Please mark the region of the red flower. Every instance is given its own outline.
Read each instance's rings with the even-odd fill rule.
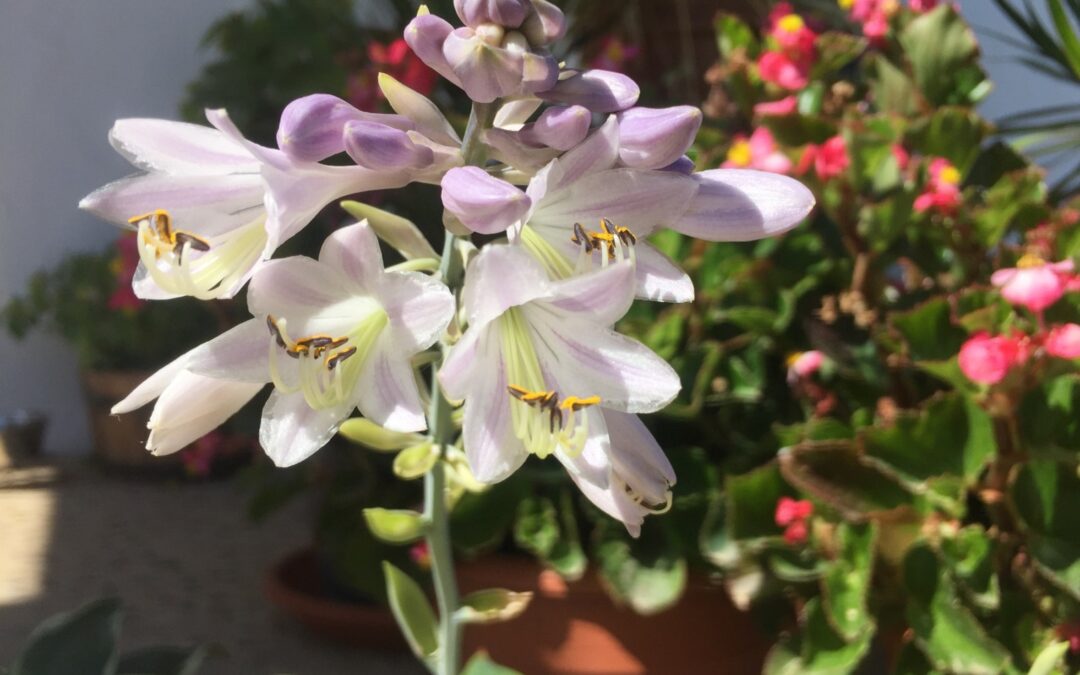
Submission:
[[[384,72],[421,94],[429,95],[438,81],[438,75],[413,53],[403,38],[399,38],[388,44],[372,41],[368,46],[368,66],[350,77],[346,86],[346,96],[353,105],[362,110],[374,111],[382,97],[382,92],[378,85],[378,73]]]
[[[806,147],[795,170],[795,175],[804,175],[812,165],[819,179],[826,180],[839,176],[848,168],[850,161],[846,148],[846,143],[842,136],[834,136],[820,145],[811,144]]]
[[[1075,359],[1080,358],[1080,325],[1070,323],[1052,328],[1046,338],[1044,344],[1046,350],[1050,355],[1065,359]]]
[[[1027,349],[1023,338],[1019,336],[1001,336],[991,337],[987,332],[980,332],[973,336],[961,347],[958,358],[960,367],[965,376],[974,382],[992,385],[1003,380],[1012,367],[1024,361],[1027,356]]]
[[[959,185],[962,177],[958,169],[947,160],[943,158],[936,158],[930,162],[929,171],[929,179],[926,189],[914,200],[914,209],[920,213],[933,210],[939,213],[948,215],[954,212],[961,202],[961,195]]]
[[[789,497],[781,497],[777,503],[775,514],[775,521],[778,526],[785,528],[784,535],[785,540],[792,545],[804,542],[808,535],[808,526],[806,521],[810,518],[813,512],[813,504],[807,500],[795,500]]]

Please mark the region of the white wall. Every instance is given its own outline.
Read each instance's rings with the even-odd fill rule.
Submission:
[[[0,303],[21,290],[28,276],[39,268],[56,263],[73,250],[100,248],[117,230],[76,208],[79,198],[100,185],[131,172],[131,168],[113,152],[105,138],[114,118],[125,116],[175,117],[185,84],[195,76],[207,55],[197,49],[206,27],[226,11],[250,5],[249,0],[0,0]],[[0,331],[0,413],[22,407],[46,411],[51,419],[47,445],[51,453],[87,452],[89,437],[71,351],[57,339],[41,335],[16,344]]]
[[[0,0],[0,302],[21,289],[30,273],[55,263],[73,250],[98,248],[116,233],[112,227],[76,210],[79,198],[104,183],[131,170],[108,146],[105,134],[115,118],[126,116],[174,117],[185,84],[193,78],[208,55],[197,49],[206,26],[226,11],[249,6],[249,0]],[[0,413],[22,407],[46,411],[52,419],[47,444],[54,453],[86,452],[88,433],[76,377],[76,365],[69,348],[54,338],[41,335],[19,345],[0,333]],[[1005,56],[1014,52],[980,30],[989,70],[998,84],[983,110],[991,118],[1038,103],[1066,103],[1077,93],[1008,61]],[[989,0],[962,1],[963,12],[977,26],[1010,32],[1008,25]]]

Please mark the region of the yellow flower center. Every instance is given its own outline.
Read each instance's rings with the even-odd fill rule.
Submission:
[[[743,167],[749,166],[752,160],[752,151],[749,142],[743,138],[734,142],[727,153],[727,160],[736,166]]]
[[[789,355],[786,360],[786,365],[789,369],[793,367],[798,360],[803,356],[804,352],[794,352]]]
[[[842,9],[846,10],[850,10],[854,4],[854,0],[838,0],[838,4]]]
[[[1046,264],[1044,259],[1036,254],[1031,253],[1027,253],[1018,260],[1015,267],[1022,269],[1027,269],[1036,267],[1040,267]]]
[[[804,21],[799,15],[793,14],[787,14],[779,19],[777,23],[778,28],[783,31],[790,34],[796,33],[803,29],[805,25]]]
[[[950,185],[958,185],[961,179],[961,176],[958,170],[953,165],[949,165],[941,169],[938,176],[938,181]]]

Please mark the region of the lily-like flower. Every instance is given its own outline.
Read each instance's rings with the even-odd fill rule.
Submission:
[[[433,344],[444,331],[454,312],[453,298],[443,284],[416,272],[384,271],[378,241],[366,222],[338,230],[325,241],[318,261],[298,256],[267,262],[252,279],[248,294],[249,309],[256,318],[185,354],[147,380],[113,410],[118,413],[134,409],[157,397],[147,449],[161,455],[183,447],[171,438],[197,438],[225,420],[269,381],[275,388],[264,408],[260,440],[269,457],[280,466],[289,466],[307,458],[330,439],[341,422],[357,408],[375,423],[396,431],[413,432],[427,427],[410,359]]]
[[[541,458],[555,455],[589,498],[636,533],[645,514],[667,507],[674,475],[666,458],[633,414],[657,411],[671,401],[681,388],[678,376],[670,366],[641,343],[615,333],[610,327],[630,308],[634,295],[632,258],[625,249],[634,244],[618,242],[618,260],[600,269],[572,279],[553,281],[526,251],[513,245],[488,245],[470,264],[463,296],[469,327],[438,373],[447,397],[464,401],[463,445],[475,477],[482,482],[496,482],[509,476],[531,453]]]
[[[163,120],[145,119],[120,119],[110,132],[110,143],[144,173],[113,182],[85,197],[79,205],[103,218],[138,230],[140,264],[132,284],[137,296],[146,299],[162,299],[188,295],[203,299],[233,297],[248,280],[258,265],[307,224],[329,202],[356,192],[402,187],[417,177],[414,170],[374,171],[358,166],[331,166],[295,159],[283,152],[254,144],[242,136],[223,110],[207,110],[206,116],[214,128]]]
[[[813,207],[814,197],[804,186],[788,178],[764,172],[722,169],[687,175],[674,171],[641,170],[621,167],[618,119],[611,118],[582,144],[547,165],[534,176],[527,187],[528,210],[507,228],[511,240],[525,247],[541,263],[552,279],[566,279],[605,263],[610,251],[605,247],[590,247],[583,257],[580,230],[599,232],[602,220],[621,231],[629,231],[639,240],[663,226],[710,241],[744,241],[780,233],[799,223]],[[635,246],[637,294],[646,299],[685,303],[693,298],[693,284],[678,266],[644,240]],[[501,195],[508,208],[498,209],[486,202],[478,216],[491,213],[514,214],[510,206],[521,206],[521,197],[508,191]],[[463,205],[467,200],[451,195],[451,201]],[[444,192],[458,187],[444,182]]]
[[[1072,278],[1074,266],[1072,260],[1066,260],[1056,263],[1047,263],[1037,256],[1025,255],[1017,263],[1017,267],[998,270],[991,275],[991,283],[1001,289],[1002,297],[1012,304],[1024,307],[1035,313],[1040,313],[1058,301],[1065,293]]]

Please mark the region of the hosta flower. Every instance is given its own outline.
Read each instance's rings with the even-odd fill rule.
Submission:
[[[260,438],[263,447],[276,464],[287,467],[304,459],[326,444],[341,422],[357,408],[372,421],[393,430],[410,432],[425,429],[426,422],[411,363],[412,356],[432,345],[447,327],[455,306],[449,291],[441,283],[415,272],[384,272],[378,242],[366,222],[338,230],[324,242],[318,261],[298,256],[269,262],[253,277],[248,293],[249,307],[255,318],[184,355],[148,379],[114,409],[114,413],[128,412],[158,397],[150,423],[151,434],[147,447],[155,454],[169,454],[220,424],[271,381],[275,389],[264,407]]]
[[[474,171],[452,169],[443,180],[443,204],[465,224],[474,223],[479,231],[493,233],[508,229],[511,239],[525,248],[539,261],[552,279],[566,279],[606,263],[610,252],[606,246],[583,247],[581,229],[610,240],[615,235],[603,232],[601,221],[640,240],[663,225],[695,237],[715,241],[744,241],[780,233],[800,222],[814,205],[813,195],[799,183],[785,177],[755,171],[720,169],[687,176],[676,172],[621,168],[618,120],[611,118],[582,144],[546,166],[534,176],[524,194],[512,186]],[[643,298],[684,303],[694,296],[689,278],[671,261],[644,240],[635,246],[637,293]]]
[[[374,171],[356,166],[331,166],[293,159],[279,150],[262,147],[244,139],[223,110],[207,110],[207,118],[215,128],[155,119],[126,119],[117,121],[108,137],[115,148],[144,173],[113,182],[85,197],[79,205],[107,220],[138,229],[140,264],[132,285],[140,298],[159,299],[188,295],[203,299],[230,297],[236,294],[256,269],[282,243],[302,229],[330,201],[352,193],[403,186],[413,179],[413,171]]]
[[[1053,327],[1046,337],[1044,344],[1045,349],[1050,355],[1065,359],[1075,359],[1080,358],[1080,325],[1070,323]]]
[[[991,277],[991,282],[1001,289],[1002,297],[1012,304],[1025,307],[1035,313],[1041,312],[1052,305],[1063,296],[1073,275],[1073,262],[1069,260],[1049,264],[1036,256],[1026,255],[1019,260],[1016,268],[1007,268],[996,271]]]
[[[1024,339],[1018,336],[991,336],[984,331],[971,336],[962,346],[958,357],[960,369],[968,379],[981,384],[995,384],[1003,380],[1012,368],[1026,359],[1027,351]]]
[[[527,251],[512,245],[489,245],[470,264],[463,298],[469,327],[438,373],[448,398],[464,400],[463,444],[475,477],[484,482],[496,482],[512,474],[531,454],[543,458],[555,455],[593,503],[624,522],[634,533],[647,513],[666,507],[674,476],[663,453],[632,414],[657,411],[673,399],[680,387],[678,376],[669,365],[637,341],[617,334],[610,328],[628,309],[634,298],[634,265],[623,249],[634,244],[618,242],[619,259],[601,269],[571,279],[552,281]]]
[[[725,168],[749,168],[778,173],[788,173],[792,167],[792,162],[785,154],[778,150],[771,132],[765,127],[759,127],[748,137],[741,135],[736,136],[727,154],[727,158],[721,166]]]
[[[962,177],[958,169],[947,160],[943,158],[937,158],[931,161],[929,168],[929,179],[925,190],[914,200],[914,209],[920,213],[932,210],[945,215],[953,213],[961,202],[960,184]]]

